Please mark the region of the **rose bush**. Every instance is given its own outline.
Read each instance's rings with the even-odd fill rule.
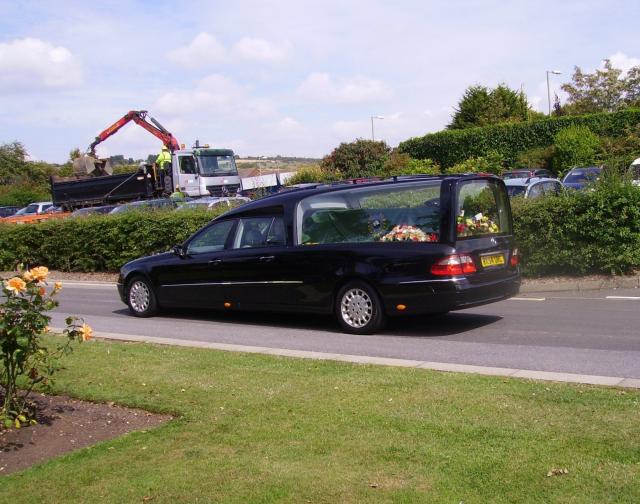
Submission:
[[[48,332],[49,317],[45,313],[58,305],[54,297],[62,288],[61,282],[55,282],[52,288],[47,282],[49,272],[46,267],[41,266],[23,271],[2,283],[3,300],[0,306],[0,385],[3,394],[0,412],[0,426],[20,428],[23,424],[35,424],[35,407],[29,400],[29,396],[36,386],[46,386],[50,384],[51,377],[59,367],[58,359],[71,351],[71,341],[86,341],[92,337],[92,329],[80,319],[71,316],[66,319],[66,327],[63,332],[65,338],[54,347],[45,345],[41,337]]]

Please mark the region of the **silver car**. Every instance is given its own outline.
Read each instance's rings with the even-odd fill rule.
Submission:
[[[556,179],[550,178],[531,177],[529,178],[516,178],[504,180],[509,197],[522,196],[527,199],[533,199],[548,195],[558,195],[565,192],[565,188],[562,182]]]
[[[196,208],[205,208],[209,210],[216,209],[221,207],[226,209],[235,208],[251,201],[251,199],[246,197],[237,196],[235,197],[204,197],[182,203],[177,210],[191,209]]]

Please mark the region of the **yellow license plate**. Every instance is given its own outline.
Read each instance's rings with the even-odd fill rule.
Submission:
[[[494,255],[481,256],[481,263],[483,267],[488,267],[492,266],[505,265],[505,259],[503,254],[492,254]]]

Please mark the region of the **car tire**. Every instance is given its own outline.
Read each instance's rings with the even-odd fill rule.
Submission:
[[[157,302],[154,290],[149,280],[141,276],[135,276],[127,283],[126,296],[126,300],[130,311],[134,316],[141,317],[149,317],[157,313]]]
[[[359,281],[351,281],[343,286],[339,291],[336,297],[335,310],[336,317],[343,331],[352,334],[372,334],[378,331],[384,326],[386,319],[381,300],[375,289],[365,282]]]

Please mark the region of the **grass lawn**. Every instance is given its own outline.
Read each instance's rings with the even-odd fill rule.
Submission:
[[[108,401],[177,415],[177,419],[154,430],[135,433],[69,454],[28,470],[0,478],[0,502],[152,502],[319,503],[370,502],[499,503],[548,502],[577,503],[640,503],[640,392],[398,368],[366,366],[184,348],[93,341],[82,345],[65,361],[68,368],[57,375],[55,391],[94,401]],[[568,474],[546,477],[551,468],[568,468]]]

